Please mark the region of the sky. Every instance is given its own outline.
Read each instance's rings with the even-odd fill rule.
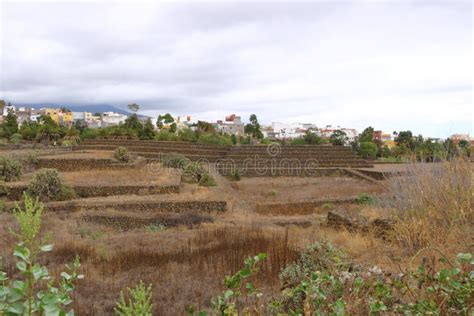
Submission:
[[[360,131],[369,125],[388,132],[408,129],[417,134],[434,137],[446,137],[454,133],[469,133],[474,137],[472,76],[473,70],[472,1],[341,1],[233,3],[229,2],[153,2],[123,1],[33,2],[0,0],[0,98],[16,103],[109,104],[125,108],[128,103],[138,103],[141,107],[140,114],[152,116],[168,112],[176,116],[191,115],[194,119],[211,120],[223,119],[225,115],[236,113],[246,120],[254,112],[262,123],[281,122],[310,122],[322,127],[329,125],[355,128]]]

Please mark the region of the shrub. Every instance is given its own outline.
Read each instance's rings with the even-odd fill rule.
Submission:
[[[472,305],[472,291],[474,284],[470,265],[474,264],[473,256],[468,253],[458,254],[456,264],[452,264],[445,256],[437,261],[448,264],[440,269],[436,267],[436,257],[431,260],[423,260],[417,270],[408,269],[399,276],[388,273],[384,274],[381,269],[375,266],[366,271],[356,270],[347,264],[346,257],[340,257],[340,250],[329,245],[329,251],[319,252],[319,256],[323,259],[304,253],[296,264],[292,264],[283,271],[290,281],[278,298],[268,304],[269,314],[289,315],[367,315],[371,314],[438,315],[459,314],[464,316]]]
[[[6,146],[7,144],[7,140],[4,138],[0,138],[0,146]]]
[[[118,161],[123,163],[127,163],[132,162],[133,158],[133,157],[126,147],[117,147],[115,150],[114,154],[114,158]]]
[[[41,266],[37,259],[40,254],[49,252],[53,249],[53,245],[43,244],[38,240],[41,224],[41,218],[43,207],[41,203],[32,199],[25,193],[24,198],[24,210],[17,205],[15,213],[20,229],[18,236],[19,240],[13,254],[16,259],[16,266],[19,271],[17,279],[10,279],[5,272],[0,271],[0,315],[72,315],[73,311],[68,308],[71,303],[76,281],[84,277],[78,273],[80,262],[77,256],[72,265],[66,265],[68,272],[60,272],[61,278],[58,288],[54,286],[54,282],[45,266]]]
[[[22,166],[20,162],[16,159],[8,157],[2,157],[4,156],[0,157],[0,180],[7,182],[9,182],[14,181],[19,179],[22,173]]]
[[[214,178],[208,173],[204,173],[201,177],[199,181],[199,185],[207,187],[214,186],[218,185],[217,184]]]
[[[157,132],[154,138],[155,140],[162,141],[176,141],[178,140],[178,136],[174,133],[170,132],[167,130],[162,130],[158,132]]]
[[[81,138],[84,139],[93,139],[97,138],[99,129],[87,128],[86,128],[82,131],[81,136]]]
[[[141,280],[140,283],[134,288],[127,288],[129,297],[127,301],[122,291],[121,292],[119,301],[114,309],[115,314],[119,316],[151,316],[152,312],[153,306],[151,302],[152,298],[152,291],[151,284],[146,288],[144,284]]]
[[[434,164],[426,163],[415,163],[408,165],[403,172],[403,176],[391,177],[387,180],[387,194],[380,200],[380,204],[391,213],[395,221],[393,238],[409,251],[413,253],[422,247],[444,245],[452,239],[462,243],[468,242],[469,238],[464,232],[469,230],[469,223],[472,223],[473,217],[471,200],[472,196],[472,185],[471,181],[472,173],[470,162],[457,158],[449,161]]]
[[[168,155],[164,155],[161,160],[162,164],[167,167],[174,168],[184,169],[191,161],[183,155],[174,153],[172,153]]]
[[[16,133],[14,134],[10,137],[10,141],[11,143],[16,145],[20,144],[23,138],[22,134]]]
[[[193,131],[189,128],[185,128],[178,131],[178,139],[181,141],[186,141],[195,142],[197,139],[195,132]]]
[[[31,166],[35,166],[37,165],[39,161],[38,158],[38,154],[39,154],[37,150],[32,150],[27,153],[25,160],[24,160],[26,164]]]
[[[189,180],[193,182],[198,182],[200,181],[202,176],[207,172],[199,162],[190,162],[184,166],[183,172],[183,176]]]
[[[358,151],[359,155],[366,159],[375,159],[377,152],[377,146],[372,142],[361,142]]]
[[[205,144],[226,145],[232,145],[232,141],[230,136],[228,135],[222,135],[214,133],[200,133],[199,138],[198,137],[197,142]]]
[[[58,173],[56,169],[40,169],[35,175],[31,181],[29,185],[27,190],[29,194],[38,198],[45,201],[52,200],[66,200],[75,197],[75,193],[73,189],[68,186],[64,184]]]

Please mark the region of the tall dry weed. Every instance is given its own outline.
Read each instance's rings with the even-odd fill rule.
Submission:
[[[460,158],[438,163],[411,163],[402,174],[388,179],[387,184],[388,195],[380,201],[384,207],[390,210],[395,220],[394,238],[409,252],[413,252],[423,247],[444,245],[454,240],[462,242],[469,239],[469,227],[473,220],[472,203],[472,174],[470,162]]]

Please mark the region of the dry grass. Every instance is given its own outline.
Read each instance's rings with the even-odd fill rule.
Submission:
[[[148,165],[145,166],[140,168],[135,168],[115,170],[96,170],[67,172],[61,172],[61,176],[67,184],[76,185],[112,186],[129,185],[166,185],[179,184],[180,180],[180,175],[178,171],[171,169],[162,172],[156,170]]]
[[[423,247],[453,245],[453,243],[466,246],[472,243],[472,225],[473,221],[472,200],[472,172],[470,163],[461,159],[457,159],[435,164],[416,163],[406,166],[405,175],[391,178],[387,183],[388,195],[382,201],[382,205],[391,211],[396,219],[394,237],[405,249],[411,253]]]
[[[86,278],[80,283],[74,298],[75,302],[74,309],[78,315],[110,315],[121,289],[132,286],[142,280],[153,285],[155,311],[155,315],[183,315],[185,306],[190,303],[196,303],[201,308],[209,308],[211,297],[219,294],[223,289],[222,282],[224,275],[237,271],[242,265],[245,257],[261,252],[268,252],[269,256],[255,282],[263,288],[267,298],[279,291],[278,272],[299,255],[295,240],[283,228],[235,227],[225,226],[221,224],[205,224],[198,230],[190,230],[183,228],[175,228],[156,233],[135,230],[127,232],[117,232],[110,228],[67,218],[61,219],[52,214],[47,214],[44,219],[44,231],[52,231],[55,248],[51,255],[43,259],[52,273],[57,275],[65,263],[71,261],[76,254],[80,255]],[[16,273],[11,255],[13,239],[7,231],[1,231],[0,236],[0,255],[5,258],[4,265],[8,273]],[[15,226],[9,214],[3,214],[0,220],[7,225]]]
[[[233,188],[236,190],[240,197],[252,203],[277,202],[297,202],[308,201],[321,198],[336,198],[341,197],[356,196],[360,193],[367,193],[374,194],[381,193],[382,189],[379,185],[356,179],[345,177],[278,177],[276,178],[245,178],[240,181],[233,184]]]

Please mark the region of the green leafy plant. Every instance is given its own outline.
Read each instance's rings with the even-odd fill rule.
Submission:
[[[151,316],[152,312],[153,306],[151,302],[152,298],[152,288],[150,284],[147,288],[141,280],[138,285],[134,288],[127,288],[128,294],[128,299],[125,298],[123,291],[121,291],[119,300],[116,305],[114,309],[115,314],[119,316]]]
[[[45,201],[54,200],[67,200],[75,197],[75,193],[72,188],[64,184],[56,169],[40,169],[35,175],[31,181],[28,187],[27,192],[31,195],[37,197],[41,200]]]
[[[19,224],[20,229],[17,235],[19,241],[14,250],[13,254],[16,260],[16,266],[20,276],[16,279],[12,279],[4,272],[0,271],[0,315],[74,315],[74,311],[68,307],[72,302],[72,294],[75,288],[76,281],[84,277],[78,273],[80,262],[78,256],[71,265],[66,265],[67,271],[61,273],[61,279],[56,286],[46,267],[40,265],[37,259],[39,255],[49,252],[53,249],[53,245],[43,243],[39,238],[43,205],[38,201],[24,194],[24,210],[17,205],[15,211],[15,216]]]
[[[9,182],[14,181],[19,179],[22,173],[22,166],[20,162],[16,159],[8,157],[1,156],[0,159],[0,180],[7,182]]]

